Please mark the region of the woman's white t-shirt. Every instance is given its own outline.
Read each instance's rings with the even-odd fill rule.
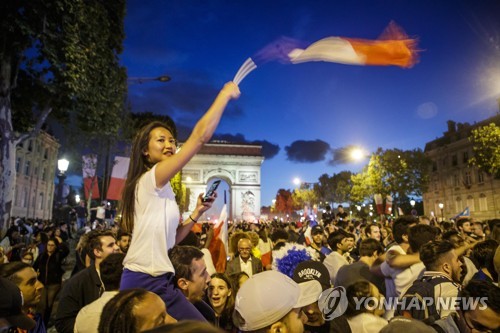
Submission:
[[[132,241],[124,261],[124,268],[136,272],[140,272],[148,274],[152,276],[158,276],[170,272],[175,273],[174,268],[168,256],[167,251],[175,245],[176,232],[180,219],[179,209],[175,199],[175,195],[169,182],[160,189],[156,188],[155,172],[156,164],[154,167],[142,175],[136,186],[136,195],[134,219],[134,227],[132,237]]]

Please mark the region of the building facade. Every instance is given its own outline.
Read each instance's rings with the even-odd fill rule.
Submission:
[[[443,136],[427,143],[425,147],[425,153],[432,161],[432,167],[429,186],[427,192],[423,194],[424,208],[425,214],[429,216],[433,214],[439,219],[443,218],[448,219],[455,216],[469,207],[471,217],[480,220],[486,220],[500,217],[500,180],[469,165],[469,160],[474,154],[472,145],[468,138],[473,129],[493,123],[500,125],[500,114],[475,124],[448,122],[448,129]],[[440,203],[443,207],[441,212]]]
[[[17,147],[16,156],[16,180],[14,198],[11,214],[12,217],[22,217],[30,219],[36,219],[48,220],[52,218],[52,210],[55,187],[54,180],[54,174],[57,167],[57,157],[60,144],[51,136],[45,132],[41,131],[39,135],[25,141]]]

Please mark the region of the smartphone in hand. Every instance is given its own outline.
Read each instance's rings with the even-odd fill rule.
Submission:
[[[209,200],[209,199],[214,193],[218,187],[221,182],[221,180],[217,180],[213,182],[213,183],[206,193],[202,199],[203,202],[205,202]]]

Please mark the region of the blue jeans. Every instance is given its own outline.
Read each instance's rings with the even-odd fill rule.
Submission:
[[[87,217],[77,217],[77,228],[79,229],[83,228],[86,224],[87,219],[85,218]]]
[[[142,288],[155,293],[165,302],[167,308],[167,312],[173,317],[178,320],[188,320],[207,321],[203,316],[178,288],[175,287],[174,273],[168,273],[160,276],[154,277],[146,273],[134,272],[124,268],[121,279],[120,290],[124,290],[134,288]]]

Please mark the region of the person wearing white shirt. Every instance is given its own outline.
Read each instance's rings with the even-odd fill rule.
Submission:
[[[324,260],[323,263],[327,268],[329,272],[330,276],[331,283],[334,284],[338,270],[344,265],[350,264],[344,255],[351,250],[353,243],[348,239],[352,236],[345,231],[340,229],[330,234],[328,239],[328,243],[331,249],[332,249],[332,253],[328,254]]]

